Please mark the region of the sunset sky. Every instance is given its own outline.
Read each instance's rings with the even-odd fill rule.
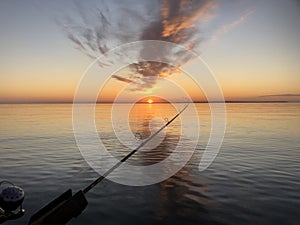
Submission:
[[[294,0],[233,0],[231,1],[211,1],[202,5],[194,21],[188,21],[189,25],[197,26],[197,37],[200,37],[197,49],[194,49],[214,73],[222,89],[226,100],[281,100],[300,101],[300,22],[300,1]],[[76,20],[76,8],[72,1],[59,1],[9,0],[1,0],[0,6],[0,102],[72,102],[76,87],[81,77],[93,60],[77,48],[67,35],[65,24],[61,19],[68,14]],[[134,28],[139,35],[138,29],[144,25],[137,20],[134,13],[141,12],[147,7],[137,1],[128,1],[126,8],[119,7],[118,1],[107,1],[104,7],[111,8],[109,19],[118,21],[117,14],[124,9],[129,15],[121,18],[124,24],[123,29],[131,34]],[[181,96],[177,96],[172,89],[163,81],[158,81],[148,90],[128,92],[128,102],[136,95],[142,96],[149,95],[172,96],[174,100],[180,100]],[[189,77],[182,73],[177,73],[168,77],[184,87],[193,100],[204,100],[201,91]],[[117,93],[128,84],[117,79],[110,79],[100,94],[100,101],[113,101]],[[89,5],[98,4],[99,9],[103,5],[96,1],[85,1],[84,13],[88,13]],[[157,7],[156,1],[153,1],[153,10],[157,9],[163,15],[164,11]],[[125,79],[128,69],[124,68],[120,73]],[[113,46],[114,40],[107,40],[109,46]],[[170,29],[172,23],[165,27]],[[174,32],[166,29],[163,32]]]

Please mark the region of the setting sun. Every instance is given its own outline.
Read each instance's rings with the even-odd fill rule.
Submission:
[[[150,105],[151,103],[152,105],[153,101],[152,99],[148,99],[147,101]]]
[[[167,100],[157,96],[155,96],[151,95],[153,96],[147,96],[143,98],[142,98],[137,102],[147,104],[164,103],[168,103],[168,101]]]

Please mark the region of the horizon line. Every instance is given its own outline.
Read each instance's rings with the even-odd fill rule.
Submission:
[[[300,100],[296,101],[282,100],[227,100],[223,101],[183,101],[163,102],[154,102],[150,104],[165,104],[176,103],[174,104],[183,103],[233,103],[300,103]],[[78,102],[68,101],[29,101],[22,101],[18,102],[0,102],[0,104],[96,104],[129,104],[134,103],[134,102],[130,101],[119,102],[105,101],[99,101],[95,102],[87,101]],[[135,105],[136,104],[148,104],[150,103],[144,102],[135,102]]]

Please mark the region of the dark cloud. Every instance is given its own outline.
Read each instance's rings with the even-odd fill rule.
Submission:
[[[122,77],[117,75],[112,75],[111,77],[123,82],[130,83],[134,82],[133,81],[127,78]]]
[[[76,45],[78,49],[88,56],[93,59],[115,47],[122,44],[140,40],[159,40],[171,42],[185,46],[188,49],[199,52],[199,46],[203,38],[199,29],[200,25],[212,17],[212,11],[217,5],[215,1],[211,0],[163,0],[151,1],[147,0],[133,1],[125,1],[105,0],[93,6],[87,4],[79,3],[79,1],[74,2],[78,13],[78,17],[71,19],[70,17],[64,19],[64,26],[69,39]],[[168,76],[178,71],[177,67],[155,62],[142,62],[133,64],[130,67],[133,73],[137,74],[132,81],[130,78],[113,75],[112,77],[120,81],[133,83],[135,87],[133,90],[144,90],[153,87],[160,78]],[[174,55],[171,49],[155,49],[154,45],[154,53],[158,50],[161,56],[156,60],[159,61]],[[185,57],[185,51],[181,50],[175,53],[180,59],[179,67],[191,59]],[[146,50],[142,48],[139,53],[139,57],[143,59],[145,54],[149,54]],[[99,62],[99,66],[105,66],[108,62]]]

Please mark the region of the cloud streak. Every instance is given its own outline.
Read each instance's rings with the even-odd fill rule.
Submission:
[[[221,26],[220,28],[216,30],[212,36],[210,41],[213,42],[217,41],[218,38],[223,34],[228,32],[238,26],[245,22],[247,18],[251,16],[255,11],[256,10],[248,10],[244,12],[244,14],[237,19],[228,24]]]
[[[112,75],[111,77],[123,82],[128,83],[133,83],[133,81],[127,78],[122,77],[117,75]]]

